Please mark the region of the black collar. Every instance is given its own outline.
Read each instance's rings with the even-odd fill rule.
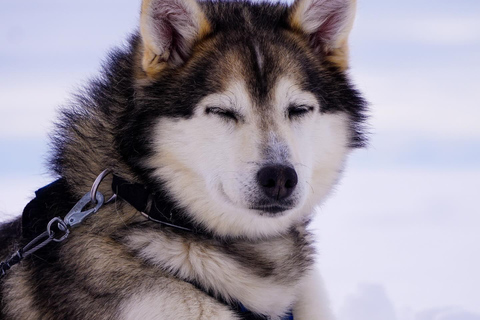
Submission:
[[[144,185],[130,182],[114,174],[112,182],[112,190],[117,196],[131,205],[140,212],[145,215],[148,219],[158,223],[178,229],[191,232],[197,234],[212,236],[207,230],[201,226],[193,223],[186,215],[183,210],[176,205],[165,193],[156,193],[152,192]]]

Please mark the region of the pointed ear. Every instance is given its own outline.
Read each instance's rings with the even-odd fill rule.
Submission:
[[[316,52],[326,54],[328,59],[336,64],[342,69],[348,68],[348,36],[352,27],[354,19],[356,6],[356,0],[296,0],[291,8],[290,17],[290,25],[295,29],[307,34],[310,39],[310,44]]]
[[[140,24],[140,29],[143,46],[143,55],[142,66],[147,75],[154,76],[162,70],[168,65],[178,66],[184,62],[190,54],[194,43],[210,32],[210,26],[198,3],[194,0],[143,0],[142,4]]]

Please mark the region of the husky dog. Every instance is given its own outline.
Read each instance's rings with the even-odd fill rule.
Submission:
[[[0,260],[4,260],[43,231],[52,217],[64,217],[78,200],[89,191],[96,176],[106,168],[115,173],[106,177],[98,190],[108,198],[116,192],[117,197],[73,230],[64,242],[50,244],[11,268],[0,281],[0,319],[284,319],[289,314],[296,320],[331,319],[321,283],[314,270],[315,256],[312,237],[307,228],[315,207],[324,199],[338,179],[349,151],[365,144],[362,124],[365,119],[365,103],[348,79],[348,35],[354,20],[355,0],[296,0],[293,4],[251,3],[241,1],[143,0],[139,27],[125,47],[112,51],[100,77],[92,81],[70,106],[63,111],[53,138],[52,170],[59,178],[55,184],[41,189],[19,218],[0,227]]]

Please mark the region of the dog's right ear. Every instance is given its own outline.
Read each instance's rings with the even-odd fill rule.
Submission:
[[[168,65],[177,66],[183,63],[189,56],[194,43],[210,32],[210,25],[199,5],[195,0],[143,0],[141,10],[140,29],[143,47],[143,52],[142,67],[149,77],[154,77]]]

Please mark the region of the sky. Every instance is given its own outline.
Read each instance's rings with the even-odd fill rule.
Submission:
[[[367,149],[355,151],[350,158],[342,179],[330,197],[319,208],[312,227],[316,233],[320,267],[338,320],[480,320],[480,211],[478,203],[480,186],[480,1],[415,0],[359,0],[357,19],[351,37],[351,77],[370,103],[370,144]],[[32,1],[0,0],[0,220],[18,215],[35,190],[51,181],[45,164],[48,152],[48,136],[58,109],[89,78],[95,76],[109,49],[122,43],[137,24],[139,4],[134,0]]]

